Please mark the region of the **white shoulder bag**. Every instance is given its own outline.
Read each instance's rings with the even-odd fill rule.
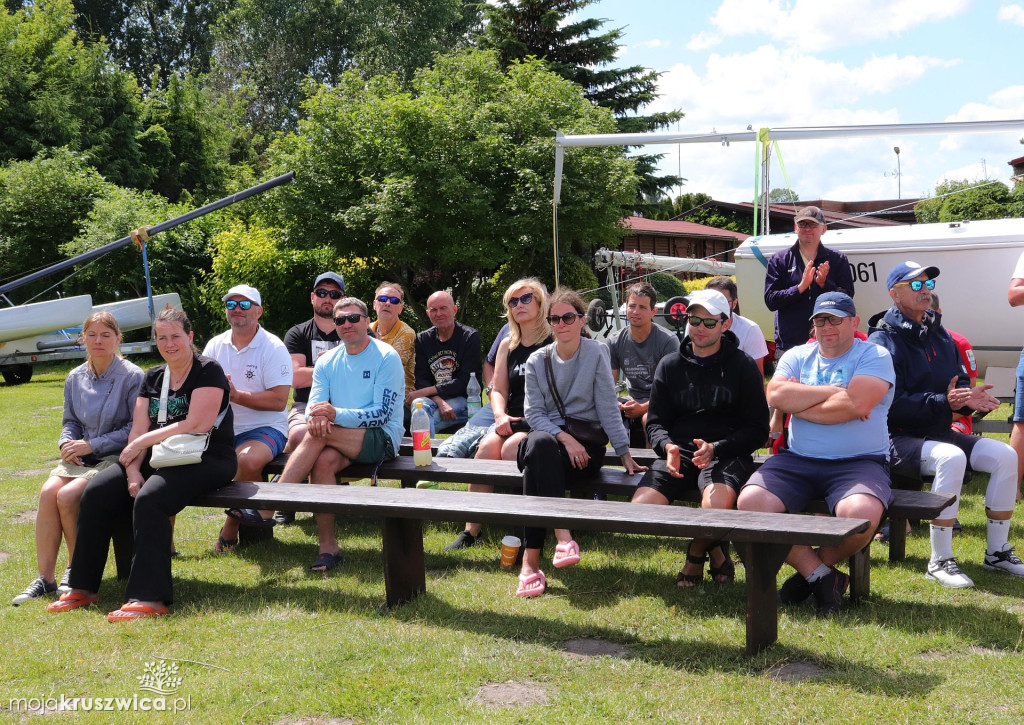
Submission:
[[[149,464],[154,469],[194,464],[201,462],[203,454],[208,446],[211,433],[189,433],[173,435],[153,446]],[[157,421],[161,426],[166,422],[167,414],[167,402],[169,391],[170,372],[165,366]],[[218,416],[213,427],[219,427],[227,411],[226,407]]]

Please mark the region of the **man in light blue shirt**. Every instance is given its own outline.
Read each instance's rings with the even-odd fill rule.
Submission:
[[[341,344],[321,356],[315,363],[310,394],[306,410],[307,434],[291,456],[281,476],[281,482],[302,482],[308,475],[310,483],[334,485],[338,473],[354,462],[372,463],[395,458],[403,431],[401,402],[405,393],[405,373],[400,356],[391,346],[369,336],[369,318],[366,305],[356,298],[344,297],[335,304],[333,315]],[[320,553],[310,569],[317,572],[327,572],[343,561],[334,528],[334,514],[316,514]]]
[[[826,292],[817,298],[810,318],[817,341],[786,350],[766,391],[770,405],[791,417],[790,447],[764,463],[742,489],[737,504],[738,509],[778,513],[800,513],[811,500],[824,498],[835,516],[870,520],[869,530],[847,539],[840,547],[822,547],[818,552],[807,546],[793,546],[786,561],[798,571],[780,589],[780,599],[785,605],[800,602],[814,594],[819,614],[831,614],[840,611],[842,595],[849,586],[849,576],[833,566],[865,546],[872,537],[892,497],[888,462],[889,445],[887,415],[894,394],[895,374],[891,356],[885,348],[854,338],[859,321],[852,298],[842,292]]]

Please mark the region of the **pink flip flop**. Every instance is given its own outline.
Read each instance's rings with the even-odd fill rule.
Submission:
[[[533,574],[526,576],[519,574],[519,584],[516,592],[516,596],[521,597],[534,597],[539,596],[546,591],[546,577],[542,571],[538,571]]]
[[[561,543],[556,545],[552,563],[557,568],[567,567],[578,563],[581,559],[578,544],[573,540],[563,544]]]
[[[119,609],[112,612],[108,613],[107,618],[108,622],[115,622],[128,621],[142,618],[167,614],[169,610],[166,606],[155,608],[136,602],[128,602]]]

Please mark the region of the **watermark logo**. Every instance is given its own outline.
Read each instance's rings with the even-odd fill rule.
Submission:
[[[178,664],[173,662],[168,665],[163,659],[158,662],[149,662],[144,664],[144,674],[136,677],[139,683],[139,688],[160,695],[174,695],[182,684],[183,678],[178,673]]]
[[[169,663],[162,659],[157,662],[144,662],[144,673],[135,677],[139,689],[154,693],[154,697],[141,696],[137,693],[127,697],[75,696],[70,697],[65,694],[28,698],[10,698],[8,707],[10,711],[44,715],[52,713],[73,711],[142,712],[152,711],[177,713],[191,711],[191,696],[169,698],[181,687],[183,679],[178,673],[178,665],[174,662]]]

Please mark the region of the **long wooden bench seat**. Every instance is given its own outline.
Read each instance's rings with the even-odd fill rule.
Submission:
[[[488,484],[505,491],[522,491],[522,475],[514,462],[448,458],[434,458],[430,467],[416,467],[411,456],[402,455],[383,464],[376,470],[377,478],[401,481],[402,487],[410,487],[420,480],[466,484]],[[895,562],[904,560],[906,552],[906,521],[911,520],[932,519],[955,500],[956,496],[915,490],[910,485],[907,490],[894,487],[894,501],[887,511],[890,521],[889,560]],[[584,483],[574,483],[571,490],[573,496],[578,497],[602,494],[630,498],[642,476],[627,477],[623,469],[605,466],[595,478]],[[375,466],[368,464],[356,464],[343,471],[346,477],[355,479],[372,478]],[[280,473],[287,457],[279,456],[264,471],[269,475]],[[808,510],[812,513],[829,513],[824,501],[815,501]],[[854,594],[858,596],[867,596],[868,590],[865,571],[865,586],[858,585]],[[699,493],[692,491],[686,500],[692,503],[699,502]],[[640,451],[647,450],[645,461],[654,454],[648,449],[636,449]],[[896,484],[906,487],[905,482]]]
[[[682,507],[629,504],[625,502],[533,497],[509,495],[360,486],[332,486],[274,483],[237,482],[193,500],[192,505],[219,508],[241,507],[343,514],[382,519],[383,560],[387,605],[395,607],[409,600],[426,589],[422,521],[479,521],[486,524],[518,524],[542,527],[691,538],[731,539],[744,564],[746,584],[746,652],[753,655],[778,639],[776,575],[792,545],[835,546],[870,526],[866,520]]]

